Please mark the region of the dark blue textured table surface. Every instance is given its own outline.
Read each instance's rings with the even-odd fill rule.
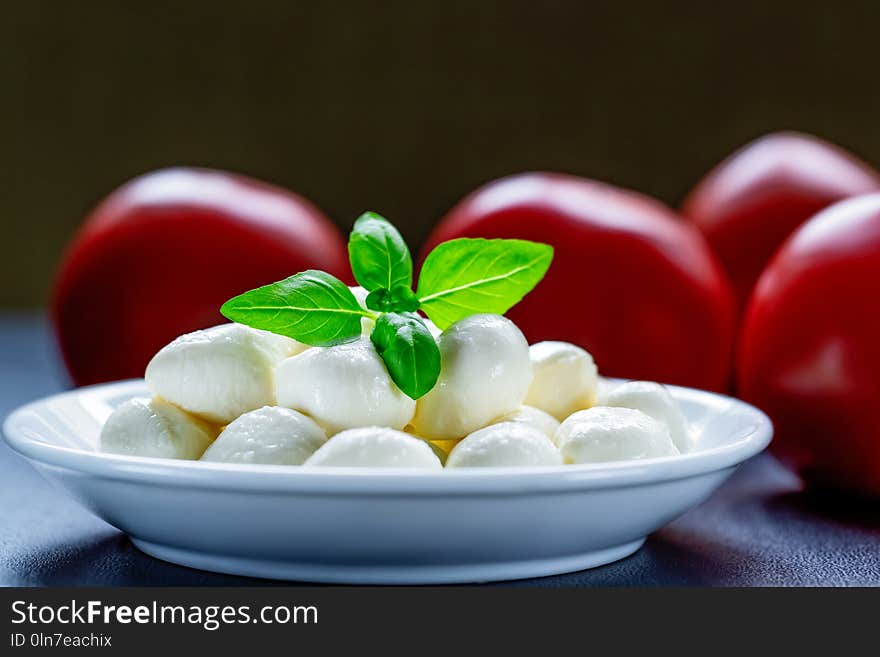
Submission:
[[[795,478],[765,454],[744,465],[713,497],[651,537],[640,552],[615,564],[573,574],[513,583],[518,585],[577,586],[702,585],[880,585],[880,504],[804,495]],[[164,563],[138,552],[121,532],[98,520],[40,477],[26,462],[2,443],[0,447],[0,585],[48,586],[107,585],[226,585],[272,583],[199,571]],[[19,405],[64,388],[64,377],[46,323],[39,315],[0,315],[0,418]]]

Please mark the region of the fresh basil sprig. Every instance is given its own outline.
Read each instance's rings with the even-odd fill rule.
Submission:
[[[524,297],[546,274],[553,256],[553,249],[550,245],[515,239],[477,239],[462,238],[441,243],[427,256],[420,274],[417,293],[421,308],[439,328],[444,329],[459,320],[476,313],[504,314]]]
[[[380,215],[374,212],[365,212],[355,222],[349,239],[348,250],[353,274],[358,283],[370,292],[380,289],[391,290],[399,286],[409,289],[412,285],[413,267],[412,259],[407,245],[395,227]]]
[[[354,340],[361,335],[361,317],[372,317],[376,315],[362,308],[347,285],[326,272],[315,270],[306,270],[281,281],[260,287],[235,297],[223,304],[220,310],[223,315],[232,321],[292,338],[311,346],[329,346]]]
[[[437,344],[417,310],[423,311],[441,330],[474,313],[503,314],[519,301],[544,277],[552,261],[553,249],[548,245],[518,239],[457,239],[440,244],[427,257],[421,271],[416,292],[412,291],[413,265],[410,252],[399,232],[384,218],[373,212],[364,213],[355,223],[349,241],[349,256],[355,280],[369,292],[363,308],[343,281],[321,271],[309,270],[229,299],[220,310],[230,320],[289,337],[314,346],[332,346],[361,338],[363,317],[375,319],[370,338],[395,384],[413,400],[433,389],[441,370],[441,355]]]
[[[378,311],[385,312],[395,311],[410,312],[417,310],[420,306],[420,302],[417,296],[409,287],[403,286],[396,286],[390,290],[382,288],[370,292],[365,301],[367,308]]]
[[[439,376],[441,367],[441,356],[436,341],[421,318],[413,313],[388,312],[381,315],[377,320],[371,334],[371,340],[377,351],[384,361],[392,379],[398,387],[414,400],[432,390]]]

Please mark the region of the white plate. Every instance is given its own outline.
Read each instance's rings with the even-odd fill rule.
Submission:
[[[111,455],[95,451],[101,426],[113,408],[131,397],[149,394],[142,380],[84,388],[43,399],[16,410],[3,424],[6,440],[48,478],[61,484],[86,508],[129,535],[139,549],[161,559],[196,568],[241,575],[318,582],[412,584],[466,582],[526,578],[576,571],[612,562],[636,551],[648,535],[708,497],[743,461],[765,449],[773,433],[769,419],[758,409],[732,398],[687,388],[669,387],[699,434],[697,451],[685,455],[645,460],[546,468],[464,469],[430,473],[385,469],[339,469],[303,470],[293,466],[238,465]]]

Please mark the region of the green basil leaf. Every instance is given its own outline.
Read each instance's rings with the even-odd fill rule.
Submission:
[[[248,291],[227,301],[221,308],[221,313],[232,321],[292,338],[313,346],[329,346],[353,340],[361,336],[361,317],[374,315],[361,307],[348,286],[336,278],[322,271],[307,270],[281,281]]]
[[[382,288],[370,292],[365,301],[367,308],[382,312],[411,312],[417,310],[420,304],[418,299],[413,291],[407,286],[400,285],[390,290]]]
[[[440,374],[441,361],[440,352],[436,342],[424,323],[417,315],[409,313],[384,313],[378,318],[371,334],[371,340],[384,362],[393,381],[404,393],[413,399],[418,399],[433,388]]]
[[[461,238],[441,243],[429,254],[422,267],[417,292],[421,308],[439,328],[444,329],[462,318],[479,313],[503,314],[522,299],[545,276],[553,257],[553,248],[546,244],[514,239]]]
[[[357,219],[350,235],[348,247],[350,261],[353,273],[358,283],[369,291],[382,288],[391,290],[398,286],[412,287],[413,264],[409,250],[401,235],[393,225],[377,213],[367,211]]]

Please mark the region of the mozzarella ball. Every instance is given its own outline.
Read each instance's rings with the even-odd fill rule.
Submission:
[[[198,459],[217,436],[218,429],[161,399],[134,398],[118,406],[111,414],[103,426],[99,437],[99,447],[102,452],[128,455],[180,459]]]
[[[548,437],[551,441],[555,441],[555,434],[560,424],[554,417],[539,409],[526,405],[522,405],[516,410],[506,414],[497,419],[492,423],[509,422],[515,422],[524,424],[536,428]]]
[[[283,358],[291,357],[311,348],[311,346],[300,342],[291,338],[270,332],[252,328],[241,325],[236,325],[242,327],[255,333],[263,339],[271,350]]]
[[[684,453],[690,451],[695,447],[690,427],[679,406],[673,398],[666,387],[656,382],[642,381],[630,381],[614,388],[605,396],[602,402],[603,406],[629,408],[639,410],[665,425],[669,432],[673,442],[680,452]]]
[[[277,401],[279,405],[303,412],[315,420],[331,435],[345,429],[368,426],[382,426],[400,430],[409,423],[415,411],[415,402],[401,391],[391,379],[383,362],[368,338],[362,338],[354,342],[325,348],[316,347],[282,362],[275,373]]]
[[[201,460],[214,462],[300,465],[316,451],[326,440],[325,432],[311,419],[295,410],[272,406],[267,406],[242,415],[229,424],[202,456]]]
[[[215,423],[226,424],[247,411],[274,404],[274,369],[281,360],[304,349],[305,345],[284,337],[236,324],[226,324],[209,329],[198,331],[181,336],[159,351],[148,364],[145,375],[147,384],[152,392],[189,412]]]
[[[533,373],[533,379],[525,399],[526,404],[540,409],[554,416],[560,422],[576,411],[588,408],[595,404],[598,381],[597,368],[590,354],[576,345],[564,342],[546,341],[531,345],[529,352]]]
[[[679,454],[666,428],[662,423],[635,409],[600,407],[596,406],[588,410],[576,412],[562,423],[557,431],[556,440],[565,463],[585,463],[660,457]]]
[[[441,461],[427,442],[404,432],[382,427],[363,427],[343,431],[332,437],[305,462],[304,467],[369,467],[414,468],[442,470]]]
[[[438,343],[441,354],[441,372],[434,388],[418,400],[416,412],[412,422],[418,434],[430,440],[454,440],[485,426],[497,417],[517,409],[521,404],[531,381],[531,371],[527,343],[521,332],[510,320],[498,315],[479,314],[470,316],[455,323],[441,334]]]
[[[470,434],[459,442],[447,457],[446,468],[477,467],[512,467],[535,466],[553,466],[562,464],[562,458],[557,448],[540,430],[526,424],[514,422],[504,422],[488,426]]]

